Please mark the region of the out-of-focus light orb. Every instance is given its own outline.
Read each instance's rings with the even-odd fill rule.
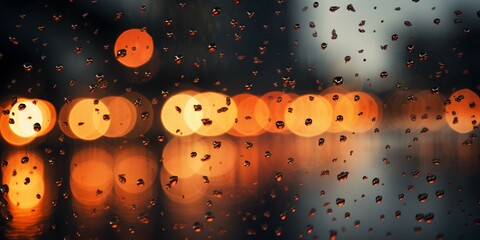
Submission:
[[[265,130],[272,133],[288,133],[290,132],[288,128],[287,124],[285,124],[285,112],[288,111],[288,106],[293,100],[297,96],[294,94],[289,94],[278,91],[273,91],[275,92],[270,92],[263,95],[259,98],[268,106],[269,111],[257,116],[263,118],[268,116],[268,122],[266,126],[265,125]],[[259,104],[263,104],[260,101]]]
[[[202,121],[192,122],[188,125],[187,122],[192,120],[185,117],[186,107],[194,107],[190,106],[187,106],[187,103],[198,105],[201,104],[191,97],[198,93],[191,91],[187,91],[173,95],[166,101],[162,108],[161,113],[161,121],[163,125],[167,131],[174,135],[179,136],[187,136],[195,132],[202,125]],[[195,111],[190,113],[194,115],[193,119],[197,119],[202,118],[202,111]]]
[[[55,124],[56,114],[55,109],[52,104],[47,101],[43,100],[34,99],[18,98],[16,103],[13,106],[9,103],[2,104],[3,110],[8,110],[8,114],[2,114],[0,120],[0,132],[3,138],[10,144],[19,146],[24,145],[32,141],[37,137],[42,136],[51,131]]]
[[[477,128],[480,120],[480,98],[476,93],[469,89],[461,89],[452,94],[449,98],[450,104],[446,104],[446,120],[449,124],[450,128],[457,132],[462,133],[467,133],[473,131],[475,126]]]
[[[153,54],[154,48],[154,43],[152,37],[148,34],[146,30],[140,29],[129,29],[120,34],[116,40],[114,47],[114,55],[117,60],[122,64],[128,67],[133,68],[139,67],[147,63],[151,58]]]
[[[30,137],[36,135],[37,131],[33,128],[35,123],[43,123],[43,115],[41,109],[35,104],[30,101],[21,101],[12,106],[12,108],[10,111],[10,119],[14,121],[14,123],[9,125],[13,132],[17,135],[21,137]]]
[[[299,136],[308,137],[319,135],[327,130],[330,126],[332,122],[332,117],[333,111],[329,102],[324,97],[317,95],[309,94],[298,97],[287,106],[287,110],[285,113],[285,123],[292,132]]]
[[[128,147],[116,150],[117,157],[115,157],[114,170],[115,185],[125,192],[134,194],[144,192],[150,189],[158,173],[158,166],[151,152],[145,148],[137,147]]]
[[[111,193],[114,180],[113,171],[113,157],[104,149],[96,147],[89,147],[74,153],[70,165],[70,185],[73,197],[83,205],[92,206],[98,206],[104,203]]]
[[[201,93],[195,95],[186,103],[184,117],[188,126],[198,134],[205,136],[217,136],[225,133],[232,128],[235,123],[235,120],[237,116],[237,106],[233,99],[221,93],[209,92]]]
[[[347,99],[349,99],[353,106],[353,114],[350,118],[344,119],[345,123],[341,126],[347,131],[354,132],[358,133],[365,132],[371,129],[375,126],[378,126],[381,121],[382,113],[381,108],[382,104],[380,101],[368,94],[363,92],[351,92],[344,95]]]
[[[269,115],[269,109],[265,102],[255,95],[242,93],[237,95],[232,98],[237,105],[238,110],[237,117],[233,126],[228,132],[230,134],[238,137],[247,136],[256,136],[263,133],[268,123]]]
[[[136,123],[136,117],[137,113],[134,105],[127,99],[123,97],[111,96],[109,97],[101,98],[101,102],[105,104],[108,109],[109,113],[108,117],[110,122],[108,129],[103,136],[114,138],[122,137],[127,135],[134,127]]]
[[[8,199],[12,207],[20,209],[28,209],[36,207],[40,203],[45,192],[44,165],[43,161],[38,154],[32,152],[26,151],[15,151],[10,153],[6,158],[8,165],[3,168],[2,175],[3,175],[2,182],[9,186]]]
[[[68,122],[70,126],[71,132],[77,137],[83,140],[94,140],[100,138],[109,130],[110,120],[105,117],[110,115],[110,112],[106,105],[102,101],[95,99],[88,98],[78,101],[72,108],[69,115]]]
[[[195,136],[191,136],[183,138],[174,138],[168,142],[163,151],[162,157],[163,167],[170,173],[179,177],[189,177],[197,173],[202,167],[204,161],[208,161],[211,157],[211,154],[208,154],[208,147],[206,142],[202,138]]]
[[[333,92],[326,94],[322,96],[331,104],[333,112],[332,111],[331,119],[332,123],[327,131],[333,133],[341,132],[346,130],[345,126],[352,122],[354,118],[354,109],[353,105],[350,101],[344,94]]]

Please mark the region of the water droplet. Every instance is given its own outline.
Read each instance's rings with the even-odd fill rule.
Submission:
[[[27,156],[25,156],[21,158],[21,163],[23,164],[27,164],[29,161],[29,157]]]
[[[376,178],[372,179],[372,185],[374,186],[378,186],[380,181],[378,177],[374,177]]]
[[[203,162],[211,159],[211,155],[207,154],[205,154],[204,157],[203,156],[200,160]]]
[[[435,183],[436,179],[436,175],[430,174],[429,173],[426,177],[426,181],[431,184],[434,183]]]
[[[379,204],[382,202],[383,197],[381,195],[377,195],[379,196],[376,196],[375,201],[378,205]]]
[[[282,121],[276,121],[276,123],[275,124],[277,129],[283,129],[285,127],[285,123]]]
[[[420,193],[419,195],[418,193],[417,199],[418,197],[418,201],[422,202],[422,203],[426,201],[428,197],[428,194],[426,193]]]
[[[127,53],[127,50],[125,49],[119,49],[116,54],[117,59],[118,58],[121,58],[126,57]]]
[[[277,172],[275,176],[276,181],[278,182],[282,181],[283,175],[281,172]]]
[[[349,173],[350,172],[342,172],[337,175],[337,180],[339,181],[343,181],[347,180]]]
[[[343,77],[341,76],[337,76],[333,78],[333,83],[338,86],[338,85],[342,85],[344,81]]]
[[[9,191],[9,186],[6,184],[2,184],[0,187],[0,193],[5,194],[7,194]]]
[[[40,123],[34,123],[33,126],[33,128],[35,132],[39,132],[41,130],[41,126]]]
[[[337,198],[336,201],[336,205],[339,206],[343,206],[345,203],[345,199],[343,198]]]
[[[119,174],[118,177],[118,179],[121,184],[125,184],[127,180],[125,176],[125,174]]]
[[[325,139],[324,138],[320,138],[318,141],[318,145],[321,146],[323,146],[324,142],[325,144]]]

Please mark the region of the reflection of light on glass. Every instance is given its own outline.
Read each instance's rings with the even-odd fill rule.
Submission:
[[[269,113],[268,107],[265,102],[258,97],[254,95],[248,94],[239,94],[231,98],[236,102],[238,110],[237,117],[233,126],[228,132],[230,134],[236,136],[256,136],[264,132],[265,132],[265,128],[268,123]]]
[[[264,171],[260,172],[261,167],[262,155],[259,144],[261,139],[263,135],[256,137],[241,138],[236,141],[235,140],[238,153],[238,158],[235,167],[236,184],[239,190],[239,194],[257,194],[259,183],[260,185],[260,177],[266,172]]]
[[[109,115],[108,117],[110,122],[108,130],[103,134],[107,137],[111,137],[113,138],[118,137],[122,137],[128,134],[134,127],[136,123],[136,115],[137,113],[134,105],[127,99],[123,97],[118,97],[112,96],[100,99],[105,104],[109,111]]]
[[[127,148],[118,150],[115,159],[114,167],[115,187],[129,193],[140,193],[150,188],[154,182],[158,170],[158,166],[151,152],[145,148],[135,147],[127,147]]]
[[[288,109],[285,113],[285,122],[286,124],[292,132],[300,136],[309,137],[319,135],[329,129],[332,123],[332,116],[333,114],[331,105],[324,97],[317,95],[310,94],[301,96],[292,101],[287,107]]]
[[[70,165],[70,186],[73,198],[72,203],[72,207],[78,214],[78,221],[89,230],[82,233],[82,237],[93,237],[99,234],[103,225],[101,221],[104,221],[103,217],[106,213],[111,203],[111,194],[113,186],[113,158],[107,151],[99,147],[88,147],[74,153]]]
[[[36,153],[25,150],[10,152],[6,158],[8,165],[3,168],[2,175],[3,175],[2,182],[9,186],[9,191],[7,195],[8,205],[8,209],[13,218],[8,224],[6,235],[9,239],[24,238],[35,238],[41,235],[45,230],[44,226],[46,226],[45,221],[51,213],[52,209],[50,202],[53,195],[49,186],[45,180],[45,172],[43,160]]]
[[[474,92],[468,89],[461,89],[452,94],[449,98],[450,104],[446,104],[446,119],[450,127],[455,131],[461,133],[467,133],[473,131],[476,126],[477,128],[480,120],[480,99],[478,95]]]
[[[193,175],[197,172],[202,168],[203,162],[201,159],[207,159],[208,149],[207,144],[198,137],[186,137],[184,138],[174,138],[168,142],[163,151],[162,157],[163,167],[168,171],[173,174],[180,177],[188,177]]]
[[[117,152],[114,164],[114,179],[115,177],[113,204],[114,205],[113,212],[121,219],[120,223],[124,229],[130,229],[136,233],[135,236],[142,238],[146,238],[153,230],[148,223],[151,221],[151,215],[150,208],[156,203],[156,199],[158,186],[156,181],[158,172],[158,166],[153,155],[149,150],[139,147],[122,146]],[[126,237],[125,232],[119,232],[122,239]]]
[[[96,147],[89,147],[74,153],[70,166],[70,186],[74,199],[81,205],[94,208],[102,207],[103,205],[108,204],[108,199],[111,193],[114,179],[113,176],[113,158],[106,150]]]
[[[36,137],[44,135],[51,131],[54,126],[56,115],[55,109],[52,104],[46,101],[34,99],[18,98],[16,103],[13,106],[9,103],[4,103],[3,106],[4,110],[8,110],[10,114],[2,114],[0,121],[0,133],[7,142],[13,145],[23,145],[33,141]]]
[[[200,127],[201,123],[199,120],[194,127],[191,125],[195,123],[186,124],[188,123],[186,122],[191,120],[185,117],[185,111],[187,107],[193,108],[193,106],[186,106],[187,102],[191,101],[193,95],[195,95],[198,93],[191,91],[186,91],[188,92],[183,92],[170,97],[165,103],[162,108],[161,113],[161,120],[164,127],[172,134],[181,136],[185,136],[189,135],[193,133]],[[200,117],[194,117],[194,119],[201,118],[201,110],[194,113]],[[196,102],[195,104],[200,104]]]
[[[285,123],[285,112],[288,111],[288,105],[293,99],[296,95],[292,94],[288,94],[281,92],[270,92],[263,95],[259,98],[264,101],[263,102],[267,104],[269,111],[262,114],[268,115],[268,123],[265,128],[266,131],[274,133],[289,133],[288,127]],[[260,117],[265,117],[264,115]]]
[[[191,175],[186,177],[182,177],[173,174],[168,171],[163,167],[160,172],[160,181],[161,187],[166,196],[173,202],[177,203],[186,204],[196,203],[205,195],[208,188],[208,183],[205,183],[205,179],[203,179],[202,175],[196,174]],[[178,177],[178,180],[173,180],[174,175]]]
[[[152,37],[148,34],[146,30],[138,29],[129,29],[120,34],[116,40],[114,48],[114,55],[119,62],[124,65],[128,67],[135,68],[143,65],[149,61],[153,54],[154,49],[154,45]]]
[[[237,117],[237,107],[235,102],[224,94],[212,92],[207,92],[201,93],[195,95],[185,104],[184,115],[187,125],[198,134],[205,136],[217,136],[226,132],[232,128],[235,122],[235,118]]]

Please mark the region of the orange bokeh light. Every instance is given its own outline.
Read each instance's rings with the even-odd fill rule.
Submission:
[[[184,111],[184,117],[188,126],[196,133],[205,136],[217,136],[226,132],[232,128],[235,123],[235,120],[237,116],[237,107],[234,100],[221,93],[209,92],[195,94],[186,104]],[[195,106],[201,106],[201,109],[195,108]]]
[[[327,131],[334,133],[345,131],[349,127],[345,127],[352,123],[354,119],[355,114],[353,105],[349,98],[344,94],[333,92],[324,95],[324,98],[331,104],[333,112],[331,119],[332,123]]]
[[[56,114],[55,109],[51,103],[43,100],[34,99],[18,98],[17,103],[12,106],[8,103],[3,103],[3,109],[8,110],[10,114],[6,115],[2,114],[0,118],[0,132],[3,138],[10,144],[18,146],[27,144],[34,140],[37,137],[45,135],[52,130],[55,124]],[[22,110],[18,107],[21,106]]]
[[[114,180],[112,167],[113,165],[113,158],[105,149],[94,147],[89,147],[74,153],[70,166],[70,186],[74,199],[85,206],[98,206],[105,204],[111,193]]]
[[[2,182],[9,186],[8,199],[12,206],[19,209],[29,209],[34,208],[42,202],[42,198],[45,192],[44,167],[43,161],[37,153],[26,151],[19,151],[21,150],[12,152],[6,157],[8,164],[3,170],[3,177]],[[29,161],[25,162],[26,158]]]
[[[191,134],[195,132],[187,123],[187,119],[185,117],[185,108],[187,107],[187,103],[192,100],[192,96],[198,93],[191,91],[183,92],[170,97],[165,103],[162,108],[161,113],[161,120],[163,125],[171,134],[179,136],[186,136]],[[195,127],[200,127],[200,123],[199,121]],[[200,117],[201,115],[199,112],[198,114]]]
[[[147,191],[152,185],[158,172],[158,167],[157,163],[154,159],[153,154],[147,149],[139,147],[128,147],[123,149],[119,149],[115,158],[114,165],[114,170],[115,186],[128,193],[136,194]]]
[[[381,108],[382,104],[379,100],[368,94],[363,92],[351,92],[344,95],[347,99],[349,99],[353,106],[353,114],[349,119],[344,119],[345,123],[342,127],[347,131],[359,133],[368,131],[379,124],[381,120],[382,114]]]
[[[136,114],[135,118],[136,118],[134,127],[125,137],[137,137],[142,135],[150,129],[153,124],[154,115],[153,108],[152,104],[147,97],[137,92],[129,92],[121,96],[127,99],[130,103],[134,105],[136,110]]]
[[[166,196],[172,201],[176,203],[181,203],[186,204],[195,202],[202,198],[205,195],[208,188],[208,184],[204,182],[202,176],[198,174],[194,174],[187,177],[181,177],[177,175],[171,173],[165,168],[160,169],[160,181],[161,187]],[[178,176],[178,181],[174,184],[172,184],[171,177],[175,177],[173,176]]]
[[[288,110],[288,106],[293,100],[297,96],[294,94],[289,94],[277,91],[273,91],[275,92],[270,92],[263,95],[259,98],[268,106],[269,111],[265,112],[261,115],[257,115],[258,118],[264,118],[268,115],[268,122],[265,128],[266,131],[274,133],[289,133],[288,127],[285,123],[285,114]],[[283,126],[276,124],[280,122],[284,124]],[[259,101],[259,104],[263,104],[263,103]]]
[[[300,136],[309,137],[319,135],[324,132],[330,127],[333,111],[329,102],[323,96],[309,94],[301,96],[292,101],[287,107],[289,110],[285,112],[285,122],[290,131]]]
[[[138,29],[129,29],[120,34],[116,40],[114,47],[114,55],[119,62],[124,65],[128,67],[133,68],[139,67],[147,63],[151,58],[153,54],[154,48],[154,43],[152,37],[148,34],[146,30]]]
[[[202,167],[203,163],[201,159],[205,157],[208,153],[208,147],[205,141],[203,141],[200,137],[192,136],[193,137],[178,138],[174,138],[168,142],[163,151],[162,160],[164,168],[170,173],[183,178],[189,177],[193,175],[199,171]]]
[[[467,133],[473,131],[474,127],[478,126],[480,119],[480,99],[478,95],[474,92],[469,89],[461,89],[452,94],[448,99],[452,102],[446,106],[446,119],[450,127],[455,131],[461,133]]]
[[[135,107],[127,98],[111,96],[100,99],[105,104],[109,111],[110,124],[108,129],[104,135],[111,138],[122,137],[128,134],[134,127],[136,123],[136,115],[137,113]]]
[[[238,94],[232,98],[237,105],[238,110],[237,117],[235,123],[232,128],[228,132],[229,134],[240,137],[241,136],[256,136],[264,132],[266,127],[268,123],[269,113],[269,109],[265,102],[258,97],[254,95],[250,94]]]
[[[71,130],[74,135],[79,138],[85,140],[93,140],[97,139],[101,137],[106,133],[109,128],[110,120],[105,119],[105,116],[109,116],[110,112],[106,105],[101,101],[95,99],[87,98],[88,99],[83,99],[76,103],[72,108],[69,114],[68,121]]]

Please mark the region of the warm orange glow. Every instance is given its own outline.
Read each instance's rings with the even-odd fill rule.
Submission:
[[[43,160],[35,153],[27,151],[19,151],[21,150],[10,153],[7,157],[8,165],[2,170],[3,176],[2,182],[9,186],[8,200],[13,208],[24,209],[30,209],[35,207],[41,203],[45,191],[44,172],[44,167]],[[28,158],[28,162],[22,164],[22,158],[24,161]]]
[[[124,98],[128,99],[130,103],[134,105],[136,110],[136,118],[135,123],[136,121],[135,127],[125,137],[137,137],[147,132],[151,127],[153,123],[154,117],[153,107],[152,104],[148,98],[141,94],[136,92],[130,92],[123,95]]]
[[[202,168],[203,163],[201,159],[204,158],[205,160],[209,150],[206,142],[199,137],[193,136],[194,137],[178,138],[174,138],[168,142],[163,151],[162,160],[164,168],[169,172],[177,176],[184,178],[192,176]]]
[[[50,132],[54,127],[56,122],[56,118],[57,116],[55,108],[52,103],[49,102],[44,100],[36,100],[36,104],[40,109],[42,111],[43,119],[43,124],[41,125],[41,129],[38,133],[38,136],[42,136]]]
[[[44,163],[37,153],[25,149],[15,151],[8,154],[4,159],[8,161],[8,166],[2,168],[3,177],[2,182],[9,185],[9,193],[5,196],[9,202],[8,206],[8,210],[14,219],[6,225],[5,234],[8,239],[36,239],[42,236],[42,235],[48,227],[44,220],[47,219],[52,212],[53,207],[51,202],[56,195],[51,189],[55,190],[52,183],[47,182],[45,176],[48,176],[50,172],[44,168]],[[26,156],[28,157],[28,163],[21,163],[21,159]],[[29,183],[24,185],[29,179]],[[13,175],[15,169],[16,175]]]
[[[10,144],[19,146],[24,145],[34,140],[36,137],[44,135],[52,130],[54,126],[56,115],[55,109],[52,104],[46,101],[34,99],[18,98],[16,103],[13,107],[8,103],[3,104],[2,108],[11,112],[7,115],[2,115],[0,118],[0,132],[3,138]]]
[[[254,95],[248,94],[238,94],[232,98],[237,105],[238,111],[237,115],[236,122],[233,126],[228,132],[230,134],[236,136],[256,136],[264,132],[265,128],[268,123],[269,113],[269,109],[265,102],[258,97]]]
[[[322,96],[331,104],[333,111],[332,117],[331,119],[332,123],[328,131],[334,133],[344,131],[348,128],[348,125],[353,123],[355,114],[353,105],[349,98],[344,94],[332,92]]]
[[[43,115],[41,109],[35,104],[31,101],[25,100],[17,102],[15,105],[13,105],[10,111],[10,117],[14,122],[14,124],[9,124],[12,131],[17,135],[21,137],[31,137],[37,134],[34,128],[34,123],[43,123]],[[20,110],[20,106],[24,106],[24,110]]]
[[[201,163],[201,168],[195,172],[203,176],[207,176],[210,178],[220,177],[227,174],[230,174],[234,167],[236,162],[237,152],[236,146],[234,144],[229,138],[225,137],[208,137],[200,140],[207,146],[207,152],[210,156],[209,160],[202,161],[201,159],[204,155],[197,156],[195,160],[193,160]],[[217,144],[220,143],[220,147],[214,147],[219,145]]]
[[[232,128],[235,123],[235,119],[237,116],[237,106],[233,99],[230,98],[223,94],[212,92],[207,92],[203,93],[199,93],[189,100],[186,105],[184,111],[184,115],[187,125],[198,134],[205,136],[217,136],[226,132]],[[201,106],[201,110],[195,109],[195,105]]]
[[[353,106],[353,114],[351,118],[344,119],[344,124],[341,126],[347,131],[359,133],[368,131],[380,123],[382,115],[382,104],[380,101],[368,94],[363,92],[351,92],[343,96],[348,99],[349,99]]]
[[[114,180],[113,171],[113,158],[107,151],[101,148],[93,147],[89,147],[75,153],[71,160],[70,169],[70,186],[74,199],[85,206],[91,206],[98,207],[105,203],[111,193]]]
[[[426,90],[418,91],[412,90],[407,92],[405,91],[394,93],[389,99],[387,103],[388,107],[388,115],[391,125],[393,124],[396,128],[404,129],[408,128],[412,130],[420,130],[425,127],[429,129],[429,131],[438,129],[446,123],[443,121],[445,110],[445,106],[443,102],[445,98],[440,93],[434,94]]]
[[[137,113],[134,105],[127,99],[123,97],[116,97],[112,96],[100,99],[105,104],[109,111],[109,116],[110,122],[108,130],[103,134],[107,137],[111,137],[114,138],[118,137],[122,137],[128,134],[134,127],[136,123],[136,117]]]
[[[301,136],[308,137],[319,135],[327,130],[333,122],[331,121],[333,112],[331,105],[324,97],[317,95],[309,94],[298,97],[286,107],[290,110],[285,112],[285,122],[289,129],[294,133]]]
[[[283,93],[283,92],[276,91],[274,92],[270,92],[265,94],[260,98],[263,102],[267,104],[269,111],[257,116],[263,118],[268,116],[268,123],[265,127],[266,131],[274,133],[289,133],[288,127],[285,123],[285,114],[288,110],[288,106],[292,101],[296,95],[292,94]],[[283,126],[277,123],[283,123]]]
[[[163,167],[160,172],[160,179],[161,187],[166,196],[173,202],[186,204],[195,202],[202,198],[206,193],[209,184],[204,182],[204,180],[201,175],[197,174],[192,175],[188,177],[179,177],[177,182],[175,184],[171,184],[171,176],[177,176],[168,171]],[[169,184],[170,186],[166,185]]]
[[[120,149],[116,151],[117,155],[115,159],[114,168],[115,185],[125,192],[135,194],[146,191],[151,187],[156,177],[158,170],[158,165],[150,151],[141,147],[128,147],[124,149]]]
[[[480,99],[478,95],[474,92],[468,89],[461,89],[452,94],[448,99],[452,102],[446,106],[446,119],[450,127],[455,131],[461,133],[467,133],[473,131],[475,126],[478,126],[480,119]]]
[[[88,98],[78,101],[72,108],[69,115],[68,121],[71,130],[74,135],[79,138],[85,140],[93,140],[97,139],[101,137],[106,133],[109,128],[110,121],[105,119],[104,116],[110,114],[109,110],[106,105],[102,102],[95,99]]]
[[[162,108],[161,113],[161,120],[165,128],[172,134],[179,136],[185,136],[189,135],[193,133],[200,127],[201,123],[200,121],[196,122],[196,125],[192,125],[195,123],[187,124],[187,121],[191,121],[190,119],[186,119],[185,116],[186,107],[193,107],[191,106],[187,106],[187,103],[192,100],[192,96],[198,93],[191,91],[183,92],[170,97],[165,103]],[[201,118],[201,112],[191,113],[198,115],[193,119]],[[190,128],[194,126],[194,129]]]
[[[129,29],[120,34],[117,39],[115,43],[114,50],[114,55],[119,62],[125,66],[133,68],[141,66],[147,63],[151,58],[153,54],[154,49],[154,45],[152,37],[148,34],[146,30],[138,29]]]

